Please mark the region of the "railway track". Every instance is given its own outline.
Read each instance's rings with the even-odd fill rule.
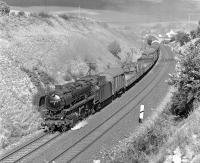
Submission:
[[[67,155],[67,159],[66,157],[64,157],[64,162],[69,162],[73,161],[76,157],[86,149],[91,146],[94,142],[107,132],[119,121],[125,117],[131,110],[131,109],[127,110],[123,110],[128,104],[139,96],[143,91],[142,89],[141,91],[137,93],[134,97],[130,97],[127,101],[122,107],[118,109],[107,119],[94,128],[80,139],[78,140],[74,143],[69,146],[64,150],[60,153],[53,156],[48,159],[48,162],[54,162],[52,161],[58,162],[62,161],[60,158]],[[17,149],[9,153],[2,158],[1,157],[0,162],[6,163],[13,162],[26,162],[24,161],[35,152],[37,152],[37,151],[51,142],[55,141],[61,134],[60,133],[56,133],[51,135],[43,133],[38,137],[17,148]],[[154,76],[151,81],[150,81],[145,85],[144,90],[148,88],[149,85],[153,82],[158,82],[158,80],[155,80],[156,76],[160,76],[164,73],[164,69],[163,67],[162,72],[158,71],[154,74]],[[81,150],[77,149],[79,145],[80,141],[81,142],[83,141],[87,142],[83,147],[82,145]],[[103,128],[102,132],[101,133],[96,130]],[[154,87],[149,88],[149,94],[151,91],[155,86],[154,84]],[[142,100],[140,97],[140,100],[135,104],[137,104]],[[104,128],[104,127],[104,125],[110,126],[106,128]],[[75,151],[77,153],[75,153],[71,151]]]
[[[22,162],[33,153],[40,149],[42,147],[43,147],[52,141],[53,141],[61,135],[61,133],[50,134],[44,133],[43,133],[38,136],[31,140],[30,140],[24,144],[19,146],[15,149],[5,155],[1,158],[0,159],[0,163],[9,163],[18,162]],[[118,113],[117,111],[113,116],[108,119],[108,120],[114,116],[114,115]],[[105,120],[100,126],[106,122]],[[68,149],[66,150],[68,150],[73,147],[73,146]],[[87,134],[89,135],[91,132]],[[140,93],[141,92],[137,93],[140,94]],[[132,97],[131,100],[133,100]],[[147,84],[146,87],[148,86]],[[96,128],[97,129],[99,126]]]
[[[80,139],[70,146],[68,147],[59,154],[49,160],[47,160],[51,163],[56,162],[72,162],[82,153],[105,134],[112,128],[121,120],[127,116],[143,99],[150,94],[152,90],[156,87],[156,83],[158,83],[161,79],[162,81],[162,76],[165,72],[166,70],[164,66],[161,70],[154,74],[151,81],[150,81],[145,85],[144,89],[139,92],[133,97],[129,98],[123,106],[121,107],[107,119],[101,123],[88,133],[85,135]],[[135,102],[132,108],[128,109],[126,109],[127,105],[129,105],[134,99],[135,101]],[[139,97],[144,91],[148,92],[143,97]],[[166,66],[167,62],[165,62],[165,57],[163,61],[163,63],[164,61]],[[148,86],[151,85],[150,87]]]
[[[76,158],[86,150],[105,134],[121,120],[127,116],[145,97],[151,93],[151,92],[156,86],[162,78],[162,75],[166,73],[166,68],[169,63],[169,59],[163,56],[161,61],[160,59],[160,64],[157,65],[157,69],[159,70],[155,70],[154,74],[151,74],[151,80],[148,81],[143,88],[131,97],[120,107],[115,109],[110,116],[101,121],[99,121],[100,123],[88,131],[84,131],[79,137],[74,140],[70,139],[70,137],[73,138],[73,133],[69,134],[67,134],[60,139],[60,145],[59,142],[55,142],[51,147],[51,151],[47,149],[48,150],[45,149],[41,154],[37,153],[31,158],[29,158],[27,162],[45,162],[57,162],[75,162]],[[131,103],[132,107],[127,108]]]
[[[6,163],[21,162],[21,161],[32,153],[40,148],[45,145],[57,138],[57,137],[61,135],[60,133],[51,134],[43,133],[38,136],[22,145],[17,147],[17,148],[12,151],[8,153],[0,159],[0,162],[2,163]]]
[[[67,160],[67,162],[71,162],[72,161],[80,154],[88,148],[96,141],[102,136],[106,133],[115,125],[128,114],[132,111],[130,110],[129,110],[125,113],[123,113],[123,116],[114,121],[112,120],[117,118],[115,116],[120,113],[124,111],[120,110],[124,108],[134,99],[130,99],[128,102],[110,117],[105,121],[103,122],[98,126],[91,131],[81,139],[79,140],[74,144],[66,149],[61,153],[55,157],[48,161],[51,163],[55,162],[59,162],[62,160],[58,160],[64,155],[68,156],[66,157],[61,161]],[[109,123],[109,121],[113,121],[111,125],[102,132],[96,137],[91,136],[91,134],[93,135],[97,135],[93,133],[95,132],[102,127],[105,123]],[[75,149],[77,144],[78,144],[83,140],[87,142],[91,141],[90,142],[90,143],[85,146],[81,151],[79,151]],[[68,152],[71,153],[71,151],[78,151],[75,155],[70,158]],[[138,105],[148,94],[146,96],[139,101],[138,102],[136,105]],[[153,86],[152,90],[154,88]],[[90,138],[88,137],[89,135],[90,137]],[[116,123],[113,123],[114,122]],[[88,140],[85,140],[86,139]]]

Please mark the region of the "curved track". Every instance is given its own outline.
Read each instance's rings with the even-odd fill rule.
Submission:
[[[62,152],[48,161],[52,162],[54,161],[57,162],[71,162],[76,159],[77,156],[84,152],[88,148],[95,142],[105,134],[112,128],[120,121],[128,115],[146,96],[150,94],[153,89],[157,86],[156,83],[158,83],[162,78],[163,74],[165,74],[166,70],[167,62],[165,61],[170,61],[166,56],[162,56],[162,58],[158,61],[164,63],[162,68],[160,70],[153,74],[153,78],[145,85],[144,89],[139,92],[137,92],[136,96],[133,96],[126,101],[120,108],[120,109],[115,112],[107,119],[101,123],[88,133],[78,140],[75,143],[68,147]],[[135,101],[134,106],[128,109],[127,108],[127,107],[134,99]],[[79,143],[83,144],[81,150],[80,149]],[[140,96],[140,95],[145,92],[145,95],[141,97]]]
[[[7,163],[9,163],[18,162],[22,160],[26,157],[30,155],[31,155],[31,153],[37,150],[43,146],[47,144],[51,141],[52,141],[57,138],[61,134],[57,133],[50,135],[45,133],[41,133],[36,137],[35,138],[30,140],[24,144],[23,144],[19,146],[15,149],[8,153],[0,159],[0,162]]]
[[[167,52],[166,48],[162,47],[162,54],[157,63],[150,73],[145,76],[145,80],[149,80],[143,83],[141,81],[142,86],[138,84],[138,91],[131,95],[131,90],[126,93],[127,94],[129,93],[131,96],[128,95],[127,97],[121,100],[121,97],[118,101],[113,103],[104,109],[99,113],[92,117],[94,122],[89,123],[84,129],[77,131],[71,131],[60,136],[55,142],[50,144],[48,148],[42,149],[36,153],[26,160],[26,162],[60,162],[76,162],[76,158],[78,157],[94,144],[97,141],[106,134],[116,125],[130,113],[143,99],[147,97],[162,79],[164,74],[166,75],[168,69],[173,61],[173,57]]]
[[[78,156],[90,147],[93,143],[99,139],[105,134],[128,114],[155,88],[157,83],[162,79],[162,75],[166,73],[167,66],[171,61],[172,58],[169,56],[165,56],[162,54],[158,61],[158,62],[152,71],[155,71],[150,76],[149,81],[145,83],[141,89],[134,94],[118,105],[117,104],[118,108],[104,109],[109,111],[110,113],[103,117],[99,114],[104,114],[100,112],[96,117],[96,119],[99,123],[93,125],[77,136],[73,137],[73,130],[66,133],[62,134],[57,133],[52,135],[43,134],[31,141],[20,147],[16,150],[8,154],[0,160],[0,162],[44,162],[70,162],[75,160],[77,156]],[[127,106],[132,104],[132,107]],[[49,151],[48,149],[53,149]]]
[[[6,154],[1,158],[0,157],[0,162],[10,163],[15,162],[22,162],[33,153],[40,149],[41,148],[45,147],[46,145],[52,141],[57,140],[55,139],[62,135],[60,134],[62,133],[57,133],[50,135],[45,133],[41,133],[33,139],[30,140],[19,146]],[[95,129],[88,133],[88,135],[92,133],[94,131],[100,126],[102,125],[117,114],[120,110],[119,110],[116,112],[109,118],[101,124],[95,128]],[[74,146],[75,144],[74,145],[67,149],[68,150]],[[124,107],[130,102],[126,102],[128,103],[124,106],[122,107]],[[138,92],[139,95],[142,92]],[[134,99],[132,98],[129,101]],[[80,139],[77,143],[80,141],[81,141]],[[86,134],[85,138],[87,136]],[[62,155],[61,153],[60,155]]]

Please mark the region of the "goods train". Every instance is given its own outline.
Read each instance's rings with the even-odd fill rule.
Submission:
[[[56,130],[65,131],[72,127],[76,123],[81,120],[98,111],[103,107],[119,96],[127,90],[136,82],[144,76],[151,68],[156,62],[159,56],[160,46],[158,42],[153,42],[150,49],[142,54],[142,55],[137,61],[134,71],[131,76],[127,80],[127,73],[124,72],[122,68],[112,68],[103,73],[96,75],[90,75],[83,77],[78,80],[74,82],[62,85],[55,85],[55,90],[41,97],[40,100],[39,105],[41,109],[41,114],[45,121],[41,125],[49,131],[54,131]]]

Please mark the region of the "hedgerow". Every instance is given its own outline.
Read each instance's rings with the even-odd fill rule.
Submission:
[[[198,39],[193,43],[187,44],[184,51],[177,54],[178,62],[176,67],[176,71],[170,78],[169,84],[173,85],[176,89],[177,90],[174,94],[172,98],[172,103],[171,112],[176,115],[180,117],[187,117],[193,108],[194,101],[199,101],[200,99],[200,40]]]
[[[190,35],[182,31],[180,31],[176,34],[175,38],[176,42],[179,42],[180,44],[180,46],[182,46],[190,41]]]

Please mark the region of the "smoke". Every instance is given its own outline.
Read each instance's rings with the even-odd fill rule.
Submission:
[[[86,120],[84,120],[78,123],[72,128],[70,129],[73,130],[78,130],[86,126],[88,123]]]

